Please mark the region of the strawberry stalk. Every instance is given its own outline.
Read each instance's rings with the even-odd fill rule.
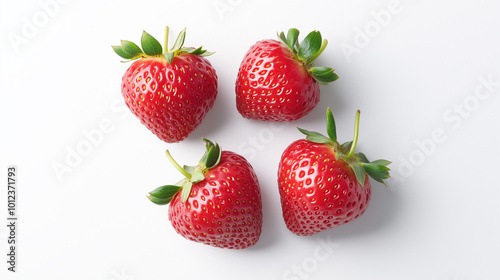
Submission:
[[[355,120],[355,126],[353,139],[351,147],[347,155],[346,156],[347,159],[351,158],[353,155],[357,144],[359,132],[360,111],[359,109],[356,113]]]
[[[203,181],[205,179],[204,174],[219,164],[222,153],[220,146],[216,143],[215,144],[207,139],[203,139],[206,144],[206,151],[200,160],[197,166],[186,166],[181,167],[173,158],[168,150],[166,152],[167,158],[178,171],[186,177],[184,178],[174,185],[167,185],[161,186],[150,192],[149,191],[148,199],[154,203],[160,205],[164,205],[169,203],[177,193],[181,192],[181,202],[185,203],[189,197],[193,184]]]
[[[169,27],[167,26],[165,26],[164,41],[164,45],[163,43],[164,49],[168,49],[168,43],[169,31]]]
[[[190,179],[192,178],[192,175],[190,174],[177,163],[173,158],[170,153],[169,150],[166,150],[166,155],[168,159],[177,170],[187,178]]]
[[[354,171],[357,180],[360,185],[364,186],[366,175],[370,176],[375,180],[385,185],[384,180],[390,177],[389,173],[390,169],[386,166],[392,162],[381,159],[370,162],[364,153],[355,153],[355,151],[359,136],[360,110],[356,112],[354,133],[353,140],[345,143],[341,145],[337,142],[336,127],[334,118],[330,108],[327,108],[327,129],[328,137],[316,132],[298,128],[300,132],[306,135],[306,140],[316,143],[329,145],[336,156],[336,160],[342,160],[347,163],[350,168]]]

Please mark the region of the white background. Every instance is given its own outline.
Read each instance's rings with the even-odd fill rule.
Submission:
[[[426,279],[435,280],[500,279],[500,191],[498,177],[500,102],[500,4],[496,1],[247,1],[237,0],[161,1],[84,1],[72,2],[0,0],[0,217],[0,279],[113,280],[186,279],[321,279],[361,280]],[[282,219],[276,180],[277,165],[283,149],[293,141],[303,137],[294,127],[298,126],[325,133],[324,112],[329,105],[335,114],[340,142],[352,139],[355,110],[361,109],[359,150],[373,159],[385,158],[393,161],[390,189],[374,182],[372,202],[365,215],[352,223],[309,237],[297,237],[287,230]],[[196,164],[204,150],[202,136],[218,142],[225,148],[242,154],[252,163],[261,183],[264,217],[263,233],[257,245],[244,250],[224,250],[188,241],[175,233],[167,218],[167,208],[154,205],[145,198],[146,193],[160,185],[177,182],[181,177],[164,156],[167,148],[181,164]],[[198,129],[183,143],[167,144],[154,137],[125,107],[120,92],[121,77],[128,66],[110,48],[124,38],[138,43],[143,29],[163,41],[163,26],[170,25],[172,42],[180,29],[187,27],[186,46],[203,47],[217,53],[209,58],[219,77],[219,93],[215,106]],[[321,103],[307,117],[290,124],[273,124],[241,118],[235,107],[234,83],[241,59],[251,44],[292,27],[302,30],[301,36],[318,29],[330,43],[315,65],[334,67],[341,79],[321,89]],[[7,272],[7,165],[18,165],[17,273]],[[53,167],[65,165],[63,174]],[[93,144],[87,134],[95,135]]]

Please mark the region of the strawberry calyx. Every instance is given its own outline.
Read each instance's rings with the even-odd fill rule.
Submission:
[[[140,58],[155,57],[163,58],[167,60],[170,65],[174,57],[186,53],[195,55],[208,56],[214,53],[202,49],[202,47],[194,48],[183,47],[186,33],[186,27],[179,34],[172,48],[168,49],[169,28],[166,25],[165,30],[164,46],[161,45],[159,41],[145,31],[143,31],[141,38],[141,47],[131,41],[121,40],[120,45],[111,46],[115,53],[126,60],[121,62],[129,62]]]
[[[373,161],[369,161],[365,154],[361,153],[355,153],[355,149],[358,141],[360,112],[359,110],[356,112],[355,125],[353,140],[342,144],[337,141],[336,128],[334,117],[329,107],[327,109],[327,131],[328,137],[316,132],[298,128],[300,132],[306,135],[306,140],[316,143],[329,145],[335,153],[336,160],[342,160],[347,163],[350,168],[355,172],[356,179],[361,186],[364,186],[365,180],[367,174],[376,181],[385,185],[384,180],[390,177],[389,168],[387,167],[391,162],[387,160],[381,159]]]
[[[182,167],[175,161],[168,150],[166,152],[167,157],[177,170],[186,177],[173,185],[167,185],[161,186],[150,192],[147,197],[152,202],[159,205],[164,205],[169,203],[177,193],[181,192],[181,202],[184,204],[190,195],[193,184],[203,181],[205,178],[205,174],[211,169],[218,165],[220,161],[222,153],[220,146],[216,143],[215,144],[209,140],[204,138],[203,140],[206,145],[206,151],[200,160],[197,166],[189,166],[185,165]]]
[[[322,39],[321,33],[318,31],[312,31],[299,43],[298,37],[300,32],[295,28],[290,28],[285,36],[285,32],[278,33],[278,39],[290,49],[296,59],[302,63],[312,77],[319,83],[325,85],[338,79],[338,75],[334,73],[334,69],[327,67],[313,67],[313,62],[319,57],[326,47],[328,43],[327,39]]]

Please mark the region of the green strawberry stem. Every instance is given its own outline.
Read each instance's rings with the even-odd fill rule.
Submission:
[[[353,140],[340,145],[337,140],[335,120],[331,111],[330,108],[327,108],[327,131],[329,138],[317,132],[306,130],[298,127],[299,131],[306,135],[306,140],[316,143],[324,144],[330,146],[335,155],[336,160],[344,160],[353,171],[359,184],[364,187],[366,175],[385,185],[384,179],[390,178],[389,169],[387,166],[392,162],[385,160],[377,160],[370,162],[366,156],[362,153],[355,153],[359,135],[360,110],[357,110],[355,120],[355,127]]]
[[[186,178],[191,179],[192,177],[192,175],[190,174],[179,165],[171,155],[169,151],[170,150],[166,150],[166,155],[168,159],[178,171],[182,173]]]
[[[360,115],[360,110],[357,110],[355,118],[355,126],[353,140],[349,152],[346,156],[347,159],[351,158],[354,154],[355,149],[357,144],[358,138],[359,127]]]
[[[165,26],[164,41],[163,48],[164,50],[168,50],[168,43],[169,31],[169,27],[167,26]]]
[[[168,204],[178,192],[181,192],[181,202],[185,203],[189,197],[193,184],[203,181],[205,179],[204,174],[210,169],[218,165],[221,159],[222,153],[220,146],[216,143],[215,144],[209,140],[203,139],[206,146],[206,151],[200,160],[198,166],[187,166],[181,167],[173,158],[168,150],[166,150],[166,155],[168,159],[178,171],[180,171],[185,177],[174,185],[165,185],[157,188],[149,193],[148,198],[151,202],[160,205]]]

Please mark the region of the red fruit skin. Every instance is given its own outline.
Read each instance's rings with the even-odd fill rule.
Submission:
[[[302,63],[295,59],[293,54],[284,43],[274,40],[262,40],[250,47],[240,66],[235,86],[237,110],[245,118],[269,121],[294,121],[304,116],[316,107],[320,99],[320,91],[319,84],[311,77]]]
[[[200,56],[189,54],[182,54],[173,58],[172,64],[169,64],[165,58],[153,57],[140,59],[132,63],[122,78],[122,94],[126,104],[135,116],[153,133],[162,140],[168,143],[175,143],[181,141],[197,128],[209,110],[213,107],[217,94],[217,76],[215,70],[207,59]]]
[[[288,229],[297,235],[302,236],[312,235],[331,228],[347,223],[361,216],[368,207],[371,196],[371,188],[367,175],[363,188],[357,181],[354,173],[343,160],[335,161],[335,154],[330,145],[314,143],[304,139],[296,141],[289,145],[282,155],[278,171],[278,182],[284,220]]]
[[[177,194],[170,203],[168,217],[177,233],[189,240],[202,243],[216,247],[234,249],[243,249],[256,244],[259,239],[262,229],[262,205],[260,188],[257,177],[252,167],[241,155],[228,151],[222,151],[221,161],[218,165],[207,172],[203,181],[193,184],[190,196],[185,203],[181,203],[181,194]]]

